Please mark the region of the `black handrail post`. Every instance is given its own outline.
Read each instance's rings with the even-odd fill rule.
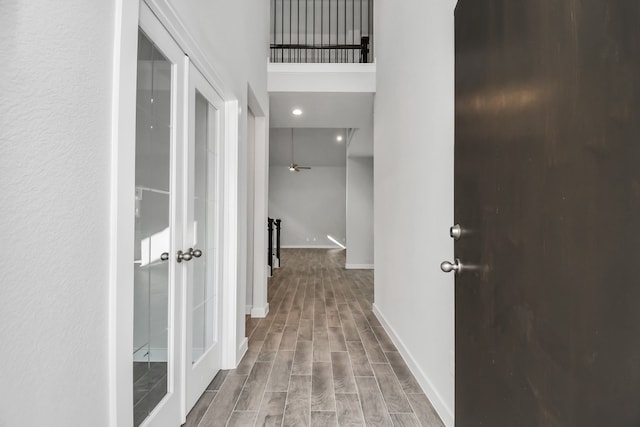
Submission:
[[[271,276],[273,271],[273,227],[274,219],[270,218],[268,218],[268,260],[269,272],[269,276]]]
[[[361,63],[368,63],[369,43],[369,36],[365,36],[361,37]]]
[[[279,268],[281,264],[281,251],[280,253],[281,246],[280,244],[281,240],[281,219],[277,219],[275,220],[276,232],[276,250],[277,268]]]

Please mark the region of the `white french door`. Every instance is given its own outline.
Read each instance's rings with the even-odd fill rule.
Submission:
[[[220,317],[221,312],[220,295],[222,260],[221,256],[222,234],[221,216],[222,182],[221,146],[223,132],[222,119],[224,108],[223,100],[197,69],[192,65],[188,65],[189,84],[187,97],[189,126],[188,131],[187,170],[188,181],[185,211],[186,223],[184,247],[193,248],[196,257],[189,261],[186,271],[185,299],[186,303],[184,340],[185,344],[185,414],[193,407],[221,366]]]
[[[175,427],[181,425],[187,414],[221,366],[221,313],[220,292],[222,268],[221,255],[222,237],[222,170],[223,100],[201,74],[189,62],[188,58],[145,3],[141,2],[139,19],[136,110],[135,202],[133,342],[133,425],[147,427]]]
[[[133,368],[133,426],[174,427],[181,424],[182,388],[182,339],[181,308],[184,304],[181,291],[184,285],[184,267],[176,261],[176,252],[183,247],[184,213],[180,207],[185,196],[182,183],[185,172],[183,157],[184,147],[184,103],[183,90],[185,75],[185,55],[145,4],[141,2],[138,42],[136,105],[134,283]]]

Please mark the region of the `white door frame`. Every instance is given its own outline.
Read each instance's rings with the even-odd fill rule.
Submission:
[[[110,212],[109,311],[109,425],[113,427],[124,427],[132,425],[133,417],[132,363],[133,329],[133,258],[135,166],[137,47],[140,3],[126,0],[116,0],[114,30],[112,98]],[[237,283],[238,148],[238,122],[239,102],[225,95],[224,87],[218,73],[172,8],[167,0],[146,0],[145,2],[181,48],[225,101],[225,130],[222,150],[224,161],[224,252],[222,291],[222,369],[231,369],[237,365],[240,351],[236,334],[237,322]]]
[[[185,102],[184,91],[185,82],[188,78],[185,55],[175,41],[145,4],[141,2],[139,13],[139,27],[168,59],[173,64],[171,76],[171,110],[170,203],[170,237],[168,271],[168,297],[167,392],[165,396],[152,411],[142,426],[151,425],[159,427],[172,427],[182,417],[184,372],[182,368],[185,362],[183,349],[184,334],[183,313],[185,302],[182,290],[186,284],[186,263],[178,264],[173,255],[179,250],[184,250],[184,229],[183,225],[186,221],[183,205],[186,198],[187,166],[185,155],[188,142],[184,137],[188,126],[185,120],[185,111],[189,108]],[[135,313],[135,305],[132,311]]]
[[[266,251],[268,244],[267,217],[268,207],[269,171],[269,132],[267,118],[251,88],[248,86],[248,105],[254,116],[254,159],[255,169],[253,186],[254,190],[253,206],[254,210],[253,227],[253,268],[252,301],[251,316],[257,318],[265,318],[269,311],[269,305],[267,301],[267,287],[269,274]]]

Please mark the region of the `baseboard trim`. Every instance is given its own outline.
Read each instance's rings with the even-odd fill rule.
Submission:
[[[245,313],[246,315],[250,315],[252,311],[252,306],[250,305],[246,305],[245,309]]]
[[[452,410],[444,401],[441,395],[435,388],[429,378],[420,367],[414,358],[395,331],[390,325],[375,303],[372,306],[373,313],[380,322],[395,345],[412,373],[431,402],[434,408],[439,415],[446,426],[454,426],[454,415]]]
[[[345,264],[345,269],[361,269],[365,270],[374,269],[374,264]]]
[[[240,362],[248,350],[248,337],[244,337],[238,349],[237,355],[238,355],[236,362],[236,366],[233,368],[237,367]]]
[[[268,303],[263,307],[254,307],[252,308],[250,313],[252,318],[265,318],[269,312],[269,305]]]
[[[343,249],[336,245],[282,245],[281,248],[284,249]]]

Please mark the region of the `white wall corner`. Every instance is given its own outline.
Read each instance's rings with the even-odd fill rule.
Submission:
[[[360,269],[367,270],[374,269],[374,264],[351,264],[347,263],[346,265],[345,263],[345,269]]]
[[[454,427],[454,413],[451,407],[446,404],[446,401],[434,386],[428,375],[422,369],[419,364],[407,348],[402,340],[391,326],[376,304],[372,304],[372,311],[383,327],[397,348],[412,373],[427,396],[436,411],[446,426],[449,427]]]
[[[252,318],[265,318],[269,312],[269,305],[268,302],[265,306],[261,307],[253,307],[250,312]]]

